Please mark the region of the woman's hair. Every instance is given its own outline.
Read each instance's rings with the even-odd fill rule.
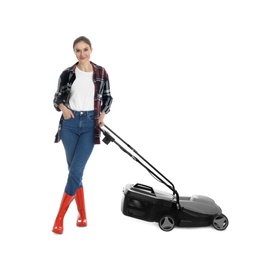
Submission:
[[[74,47],[77,43],[82,41],[89,45],[91,49],[92,47],[90,40],[86,37],[85,36],[81,36],[77,38],[76,38],[73,43],[73,50],[74,48]]]

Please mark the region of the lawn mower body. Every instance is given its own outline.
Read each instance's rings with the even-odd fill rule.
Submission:
[[[222,212],[220,207],[216,204],[214,200],[208,197],[200,195],[194,195],[190,197],[179,197],[179,205],[176,201],[176,196],[174,196],[170,193],[158,190],[156,190],[149,186],[137,183],[138,184],[127,184],[123,189],[123,194],[121,206],[121,210],[124,215],[143,220],[151,222],[158,222],[161,229],[165,231],[171,231],[175,226],[184,227],[198,227],[209,226],[213,224],[216,229],[220,230],[225,229],[225,218],[221,217]],[[221,218],[217,219],[219,215]],[[220,221],[222,223],[215,223]]]

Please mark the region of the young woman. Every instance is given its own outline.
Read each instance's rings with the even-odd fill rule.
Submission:
[[[64,70],[60,76],[58,83],[57,91],[54,97],[54,106],[57,111],[62,111],[62,115],[60,119],[58,131],[56,135],[55,142],[62,140],[65,150],[69,173],[61,203],[52,231],[58,234],[63,234],[63,222],[65,214],[68,209],[71,202],[75,199],[77,205],[78,213],[77,226],[83,227],[87,225],[82,179],[85,166],[92,152],[94,145],[100,143],[100,132],[99,125],[104,126],[104,117],[109,111],[113,100],[111,95],[108,74],[104,68],[90,61],[92,50],[91,43],[88,38],[82,36],[74,40],[73,46],[74,52],[78,61],[72,66]]]

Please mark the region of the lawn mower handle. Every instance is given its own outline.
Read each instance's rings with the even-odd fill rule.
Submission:
[[[160,172],[144,158],[130,145],[126,142],[112,130],[107,126],[105,125],[103,126],[107,129],[113,134],[120,140],[130,149],[137,155],[154,170],[157,172],[155,173],[152,171],[135,156],[133,155],[126,149],[117,142],[108,131],[104,130],[99,124],[99,127],[104,136],[103,142],[108,145],[110,142],[114,142],[115,144],[119,146],[120,149],[126,153],[133,159],[139,163],[141,165],[152,175],[158,180],[170,189],[173,193],[173,195],[176,195],[176,202],[178,207],[180,208],[179,198],[179,194],[175,188],[173,183],[169,180]]]

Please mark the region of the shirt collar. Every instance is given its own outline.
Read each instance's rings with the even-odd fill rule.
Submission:
[[[76,66],[77,66],[79,62],[77,62],[72,66],[70,67],[70,71],[72,71],[72,73],[75,73]],[[89,61],[91,64],[93,68],[94,73],[96,69],[96,68],[95,64],[91,61]]]

